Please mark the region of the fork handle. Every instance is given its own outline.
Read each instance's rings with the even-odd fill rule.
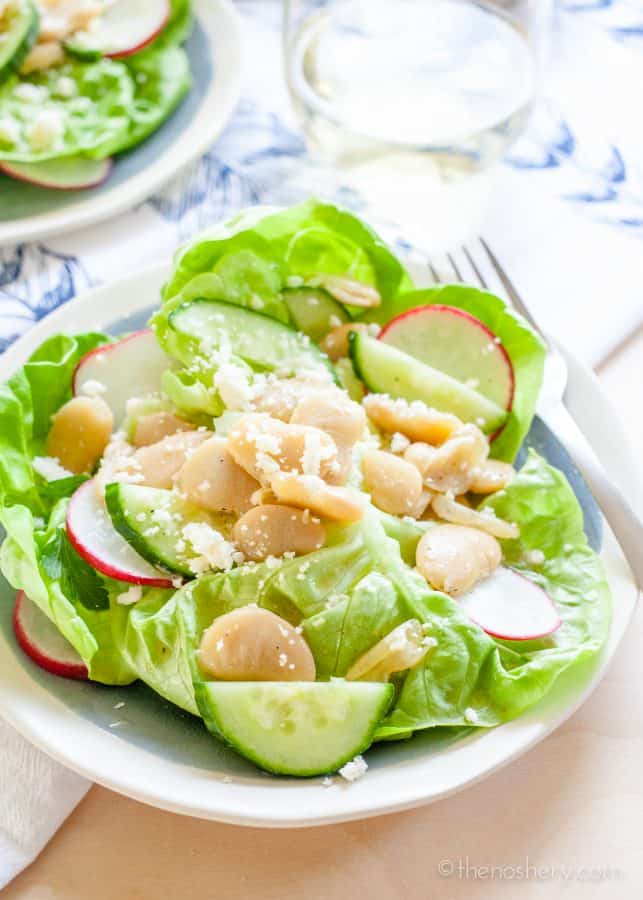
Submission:
[[[611,528],[634,574],[639,591],[643,590],[643,522],[619,489],[609,477],[572,416],[561,402],[550,407],[542,417],[546,423],[562,443],[584,479]]]

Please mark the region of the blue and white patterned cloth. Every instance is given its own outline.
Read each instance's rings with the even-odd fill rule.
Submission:
[[[643,116],[643,0],[557,0],[550,66],[544,80],[543,98],[529,128],[502,167],[485,232],[518,285],[547,326],[587,360],[595,363],[643,321]],[[166,259],[179,242],[241,206],[261,202],[294,202],[315,188],[314,172],[290,110],[282,77],[279,34],[281,4],[272,0],[238,0],[243,15],[246,65],[243,101],[224,134],[198,163],[127,215],[79,233],[0,250],[0,350],[32,324],[88,286],[161,258]],[[342,199],[342,187],[338,185],[335,199]]]

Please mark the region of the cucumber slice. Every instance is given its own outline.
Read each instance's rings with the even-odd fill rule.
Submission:
[[[283,290],[283,297],[296,328],[309,336],[315,342],[319,343],[331,329],[349,321],[350,317],[344,307],[327,292],[322,289],[307,287],[289,289]]]
[[[188,563],[198,555],[186,543],[182,535],[183,526],[193,522],[204,522],[211,525],[214,521],[208,513],[183,500],[171,491],[124,483],[112,483],[105,488],[106,507],[115,529],[142,557],[152,564],[187,577],[194,577],[194,572]],[[182,550],[177,550],[177,544]]]
[[[503,424],[507,417],[507,412],[496,403],[448,375],[421,362],[400,350],[381,341],[357,332],[352,332],[349,336],[350,355],[356,372],[370,390],[410,401],[419,400],[441,411],[453,413],[466,422],[473,422],[487,432],[493,432]]]
[[[0,83],[13,73],[18,71],[38,36],[40,20],[39,12],[32,0],[22,0],[16,10],[5,10],[4,15],[0,10]]]
[[[100,160],[96,160],[82,157],[65,157],[58,159],[52,159],[34,163],[27,163],[0,161],[0,170],[14,179],[45,188],[61,190],[82,190],[98,186],[106,180],[112,168],[112,159],[108,158]]]
[[[376,682],[350,682],[339,678],[326,682],[202,682],[195,685],[197,704],[209,730],[263,769],[278,774],[312,776],[333,772],[370,746],[377,726],[386,713],[394,692],[392,684]]]
[[[213,350],[228,347],[233,354],[243,359],[255,368],[261,370],[279,370],[287,374],[294,374],[304,369],[324,370],[334,375],[330,361],[308,337],[272,318],[237,305],[215,300],[198,299],[179,306],[169,317],[170,328],[175,334],[193,338],[185,354],[179,341],[173,349],[187,366],[192,364],[199,350],[207,355]]]

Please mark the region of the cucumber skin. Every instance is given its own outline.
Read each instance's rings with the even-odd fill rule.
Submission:
[[[260,311],[254,310],[242,305],[219,299],[214,300],[204,297],[198,297],[182,303],[171,312],[168,319],[170,328],[182,335],[190,336],[187,332],[175,327],[173,323],[181,313],[186,311],[191,305],[199,303],[216,304],[236,310],[241,310],[245,313],[258,317],[294,334],[303,334],[296,329]],[[340,384],[331,360],[316,345],[311,343],[310,349],[312,355],[320,365],[324,365],[328,370],[336,384]]]
[[[360,745],[355,745],[345,756],[333,761],[330,765],[322,769],[289,768],[272,766],[251,750],[238,744],[233,737],[227,735],[216,717],[216,711],[210,701],[210,696],[207,689],[207,682],[195,682],[194,686],[196,702],[205,724],[212,735],[263,770],[275,775],[287,775],[297,777],[315,777],[334,773],[345,764],[367,750],[372,744],[379,724],[386,714],[393,700],[395,690],[393,684],[381,685],[388,689],[383,695],[381,704],[371,728]]]
[[[194,578],[194,573],[187,568],[182,568],[175,563],[163,558],[151,548],[147,541],[131,526],[124,512],[123,504],[121,503],[120,492],[121,484],[112,482],[105,487],[105,501],[107,510],[116,531],[145,559],[153,565],[171,573],[175,573],[190,579]]]
[[[324,301],[327,307],[332,308],[334,315],[341,319],[342,325],[350,322],[351,318],[344,306],[327,292],[320,288],[311,288],[304,286],[297,288],[287,288],[283,290],[282,295],[289,312],[295,328],[309,335],[313,341],[319,342],[325,335],[327,331],[320,335],[311,334],[300,327],[297,317],[297,304],[292,302],[297,294],[322,295]]]
[[[29,0],[28,6],[31,12],[31,22],[21,41],[14,51],[13,55],[3,63],[0,63],[0,84],[4,82],[9,76],[19,71],[26,57],[36,41],[40,30],[40,14],[34,3]]]
[[[103,58],[104,54],[98,50],[85,49],[83,48],[72,40],[63,42],[63,46],[65,50],[69,55],[82,62],[96,62]]]

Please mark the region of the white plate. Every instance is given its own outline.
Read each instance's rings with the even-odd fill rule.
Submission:
[[[600,657],[563,675],[542,702],[514,721],[488,731],[480,731],[458,741],[448,740],[439,730],[419,736],[410,741],[380,745],[368,752],[369,771],[364,779],[350,785],[337,778],[331,787],[322,786],[321,779],[299,780],[265,776],[206,734],[201,722],[164,703],[142,686],[111,688],[72,682],[51,676],[36,667],[17,648],[9,625],[13,593],[5,583],[0,585],[0,710],[3,716],[29,740],[68,767],[112,789],[142,801],[175,812],[244,825],[278,827],[318,825],[391,812],[434,801],[474,783],[526,751],[565,721],[595,688],[617,648],[635,608],[637,593],[626,563],[604,522],[601,556],[610,582],[613,600],[613,617],[608,642]],[[134,326],[158,301],[159,291],[168,274],[168,267],[155,267],[84,294],[54,312],[8,350],[0,361],[0,382],[20,365],[44,338],[56,332]],[[597,388],[588,373],[574,365],[574,389],[595,412],[592,433],[612,433],[617,426],[609,406],[597,401]],[[574,470],[567,470],[584,504],[588,529],[595,536],[601,525]],[[619,463],[625,479],[635,466],[619,450]],[[560,447],[545,435],[545,452],[560,455]],[[113,705],[122,700],[126,705],[116,712]],[[125,724],[109,728],[118,719]],[[413,271],[420,283],[422,272]]]
[[[194,0],[195,28],[186,45],[192,72],[192,89],[172,115],[154,134],[130,152],[117,156],[112,171],[104,184],[94,189],[76,192],[50,191],[0,177],[0,245],[32,240],[87,226],[119,214],[145,199],[184,167],[205,152],[222,131],[233,112],[239,98],[241,81],[241,51],[239,18],[229,0]]]

